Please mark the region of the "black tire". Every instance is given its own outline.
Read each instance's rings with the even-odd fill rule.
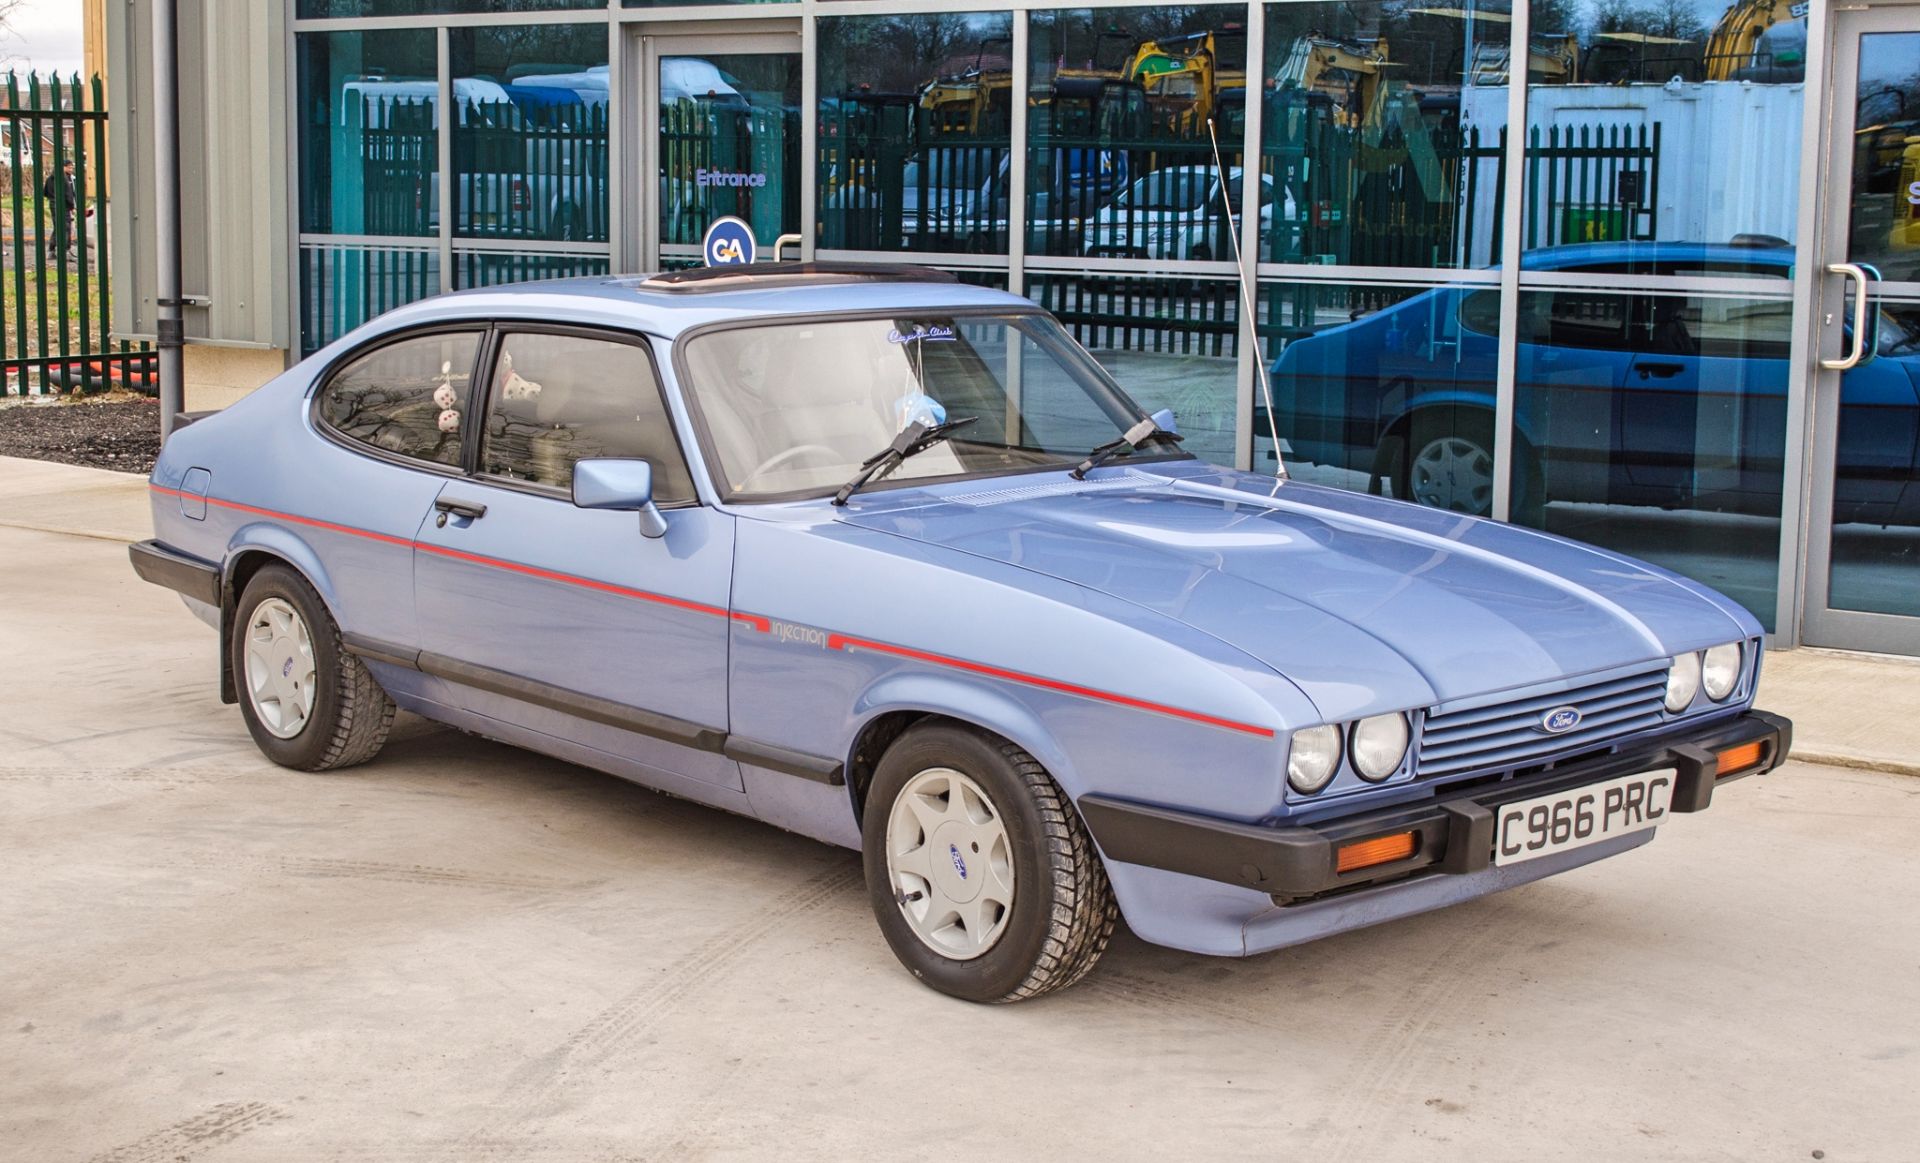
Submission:
[[[293,569],[282,565],[267,565],[252,577],[236,605],[227,646],[246,727],[261,751],[276,764],[302,771],[324,771],[367,762],[382,749],[396,712],[394,703],[359,658],[344,650],[337,625],[309,583]],[[304,724],[291,737],[281,738],[263,722],[248,678],[246,642],[248,629],[261,605],[277,598],[291,606],[307,626],[314,660],[313,706]]]
[[[1478,408],[1430,408],[1415,413],[1407,427],[1404,454],[1395,460],[1390,480],[1395,498],[1431,506],[1431,501],[1415,494],[1415,467],[1424,452],[1437,441],[1453,441],[1461,449],[1471,448],[1484,458],[1490,477],[1494,445],[1494,418],[1490,413]],[[1526,440],[1515,441],[1516,486],[1510,498],[1511,519],[1522,523],[1538,524],[1543,491],[1537,459]],[[1453,511],[1487,517],[1491,511],[1491,488],[1478,504],[1455,504],[1448,507]]]
[[[1105,951],[1119,915],[1098,853],[1070,801],[1033,757],[1009,742],[960,724],[940,723],[913,728],[893,744],[879,763],[867,797],[863,826],[864,863],[871,905],[887,943],[905,967],[933,989],[980,1004],[1026,1000],[1071,985],[1086,975]],[[932,768],[949,768],[964,775],[985,791],[1006,829],[1014,876],[1010,915],[996,943],[971,960],[952,959],[936,951],[917,934],[896,897],[886,854],[888,822],[899,796],[915,776]]]

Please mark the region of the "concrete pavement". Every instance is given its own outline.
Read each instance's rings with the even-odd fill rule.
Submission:
[[[299,775],[267,765],[215,691],[212,635],[169,594],[134,579],[117,538],[145,535],[143,483],[96,471],[0,460],[0,652],[12,681],[0,697],[0,1157],[41,1160],[577,1160],[796,1157],[1645,1159],[1890,1161],[1913,1157],[1912,1095],[1920,1088],[1920,935],[1910,917],[1920,882],[1920,780],[1802,763],[1728,789],[1709,813],[1676,821],[1639,852],[1480,902],[1248,961],[1222,961],[1156,949],[1122,933],[1092,979],[1042,1002],[989,1011],[938,997],[899,970],[870,919],[853,855],[410,718],[374,764],[333,775]],[[1800,719],[1802,747],[1853,745],[1861,763],[1920,727],[1920,715],[1863,725],[1828,690],[1852,682],[1884,704],[1915,686],[1909,664],[1798,653],[1770,655],[1761,702]]]

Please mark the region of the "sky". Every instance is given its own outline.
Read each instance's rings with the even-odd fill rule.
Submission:
[[[44,74],[54,70],[64,76],[81,70],[83,63],[82,7],[80,0],[23,0],[0,35],[0,69],[35,70]]]

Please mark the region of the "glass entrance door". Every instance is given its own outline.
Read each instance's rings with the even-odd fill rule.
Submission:
[[[1820,297],[1816,307],[1822,362],[1812,397],[1814,444],[1803,639],[1810,644],[1920,655],[1920,4],[1834,11],[1831,148],[1827,160]]]
[[[801,91],[802,61],[798,35],[771,33],[721,36],[649,36],[644,39],[642,125],[650,128],[650,163],[641,172],[657,174],[657,194],[643,224],[644,265],[653,270],[701,265],[701,243],[709,223],[722,216],[736,216],[751,224],[761,260],[772,260],[777,239],[800,230]]]

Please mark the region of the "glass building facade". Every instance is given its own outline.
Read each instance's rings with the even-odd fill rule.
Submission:
[[[698,263],[705,226],[721,214],[750,222],[763,256],[917,262],[1028,296],[1049,309],[1149,408],[1173,408],[1191,451],[1220,463],[1512,521],[1628,552],[1724,590],[1788,640],[1920,653],[1920,7],[1747,0],[1362,0],[1077,7],[904,0],[700,4],[646,0],[296,0],[292,30],[300,348],[308,353],[383,310],[448,289]]]

